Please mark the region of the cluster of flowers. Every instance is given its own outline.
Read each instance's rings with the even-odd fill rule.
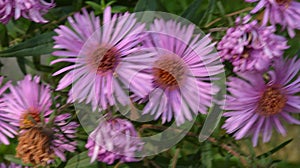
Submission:
[[[232,63],[237,77],[230,77],[227,84],[229,93],[223,109],[227,111],[224,115],[227,119],[223,127],[237,139],[252,135],[253,145],[257,145],[259,134],[262,133],[264,142],[270,141],[273,127],[280,133],[284,135],[286,131],[282,124],[282,119],[293,124],[300,124],[291,114],[300,112],[299,100],[300,84],[299,71],[300,61],[296,59],[282,59],[284,50],[288,48],[287,41],[284,37],[273,34],[276,30],[274,26],[266,26],[268,17],[273,25],[278,23],[288,30],[290,37],[294,36],[294,29],[300,29],[299,25],[290,19],[300,17],[298,10],[299,3],[289,0],[283,1],[261,0],[252,13],[264,7],[266,8],[264,20],[262,25],[248,16],[236,19],[236,26],[229,29],[224,37],[218,44],[219,53],[213,52],[215,43],[211,43],[210,37],[195,33],[196,27],[191,24],[187,25],[171,20],[156,19],[149,27],[149,32],[145,24],[137,21],[134,14],[112,15],[110,6],[104,10],[103,20],[84,9],[68,18],[69,26],[62,25],[54,31],[59,35],[54,37],[56,50],[53,55],[59,57],[50,64],[66,62],[71,64],[55,72],[53,76],[64,74],[55,90],[69,89],[68,103],[83,102],[92,106],[94,111],[103,111],[108,109],[112,106],[125,106],[135,102],[144,104],[143,114],[152,114],[156,120],[161,118],[163,124],[175,120],[176,124],[180,125],[187,121],[191,121],[198,113],[206,114],[214,99],[213,97],[219,90],[212,82],[219,79],[212,77],[223,72],[223,65],[219,63],[219,54],[224,62],[226,60]],[[36,165],[45,165],[53,162],[55,155],[65,161],[64,151],[75,151],[76,142],[74,141],[77,122],[67,122],[71,114],[57,114],[57,105],[51,101],[51,91],[48,85],[40,83],[39,77],[26,76],[24,80],[20,81],[16,87],[7,82],[0,91],[1,96],[0,103],[0,143],[9,144],[7,137],[12,138],[18,134],[17,157],[21,158],[24,163],[30,163]],[[106,122],[99,121],[98,127],[90,134],[86,146],[92,162],[96,160],[110,164],[117,160],[128,162],[136,161],[134,153],[142,150],[144,144],[140,141],[130,141],[127,137],[137,137],[138,135],[132,123],[124,119],[110,117]],[[13,7],[9,10],[4,10],[3,4],[16,5],[18,1],[0,1],[0,11],[6,13],[0,22],[6,22],[13,13],[20,11],[23,16],[35,20],[28,12],[30,2],[23,5],[28,8]],[[38,10],[34,10],[36,15],[41,17]],[[32,8],[42,10],[40,6]],[[4,93],[9,87],[10,93]],[[296,16],[290,12],[297,12]]]
[[[84,9],[68,19],[70,27],[62,25],[54,31],[59,35],[54,37],[56,51],[52,54],[59,57],[51,63],[71,62],[72,64],[54,73],[54,76],[67,72],[60,81],[57,90],[64,89],[72,84],[72,88],[69,91],[69,102],[84,102],[92,105],[93,109],[103,111],[112,106],[129,105],[132,101],[145,102],[150,99],[145,107],[144,114],[149,113],[155,115],[155,119],[162,118],[162,123],[169,122],[174,117],[178,126],[188,120],[192,120],[194,115],[206,112],[212,100],[212,95],[218,91],[209,81],[209,76],[222,72],[223,66],[215,63],[218,59],[217,53],[213,53],[214,46],[208,36],[203,37],[199,34],[194,37],[195,25],[186,25],[172,21],[166,21],[158,18],[151,26],[151,33],[146,33],[145,24],[137,22],[135,15],[127,13],[120,15],[111,15],[111,8],[107,7],[104,12],[102,25],[99,17],[95,16],[93,12],[89,13]],[[57,115],[50,107],[57,108],[51,101],[49,85],[39,85],[39,77],[26,76],[16,87],[10,86],[10,93],[3,96],[4,103],[1,107],[1,123],[5,124],[5,129],[1,129],[3,143],[8,144],[6,136],[12,137],[18,133],[17,157],[21,158],[24,163],[30,163],[36,165],[43,165],[51,163],[56,155],[64,160],[64,151],[74,151],[76,142],[65,142],[75,138],[75,129],[78,125],[74,122],[68,123],[64,128],[61,122],[65,123],[70,114]],[[134,157],[135,152],[142,150],[144,144],[140,141],[133,141],[127,138],[138,136],[132,123],[123,119],[110,117],[106,122],[99,122],[99,126],[90,134],[86,147],[89,151],[88,155],[92,158],[91,161],[97,160],[111,164],[116,160],[126,162],[137,161]],[[68,138],[64,138],[63,134],[67,132]],[[17,114],[19,120],[15,119]],[[190,88],[197,88],[197,91]]]
[[[72,64],[59,70],[52,75],[56,76],[65,73],[57,86],[57,90],[62,90],[72,85],[69,94],[68,101],[71,103],[75,102],[91,104],[94,111],[101,111],[108,110],[112,106],[117,107],[130,105],[134,102],[145,103],[143,114],[152,114],[156,120],[162,118],[162,123],[169,122],[174,118],[178,126],[191,119],[198,113],[206,113],[212,101],[212,96],[219,90],[210,82],[210,77],[223,72],[223,65],[218,60],[218,54],[213,52],[214,46],[209,37],[198,34],[194,36],[195,26],[191,24],[187,25],[171,20],[156,19],[150,26],[150,31],[146,31],[145,23],[138,22],[134,14],[112,15],[111,8],[107,7],[104,11],[102,24],[100,18],[95,16],[93,12],[88,12],[84,9],[67,20],[72,27],[62,25],[54,31],[59,35],[54,37],[55,43],[54,48],[59,49],[52,54],[59,58],[50,63],[68,62]],[[108,121],[99,125],[90,135],[87,146],[92,161],[96,160],[111,164],[116,159],[123,161],[135,161],[133,152],[142,150],[141,142],[120,141],[119,136],[113,136],[115,129],[122,130],[129,136],[136,136],[132,124],[120,123],[125,122],[115,117],[114,121]],[[128,125],[122,128],[114,125]],[[105,130],[112,130],[111,134]]]
[[[257,20],[250,21],[252,16],[248,15],[243,18],[237,18],[236,22],[236,26],[228,29],[226,34],[218,44],[218,48],[222,60],[231,62],[233,66],[233,70],[237,75],[237,77],[229,77],[227,86],[229,94],[227,96],[226,103],[223,108],[226,111],[223,116],[228,117],[223,126],[228,132],[234,134],[235,139],[240,139],[246,136],[252,136],[253,145],[257,146],[259,134],[262,133],[263,142],[268,142],[271,138],[273,127],[282,135],[286,135],[286,130],[281,121],[285,121],[291,124],[300,124],[300,121],[294,118],[292,114],[300,113],[299,99],[300,85],[299,71],[300,61],[295,58],[290,60],[283,58],[284,50],[288,48],[287,41],[285,37],[273,34],[276,30],[276,24],[280,24],[283,29],[287,28],[289,36],[293,38],[295,35],[294,29],[300,29],[300,3],[292,0],[245,0],[248,2],[253,2],[260,1],[257,5],[250,13],[257,13],[260,9],[265,8],[263,20],[261,25]],[[270,20],[271,26],[266,25]]]

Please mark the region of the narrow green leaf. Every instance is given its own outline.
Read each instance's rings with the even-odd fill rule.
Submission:
[[[51,43],[44,43],[46,44],[42,44],[32,47],[24,48],[17,50],[14,49],[9,51],[7,50],[3,51],[5,52],[0,52],[0,57],[16,57],[33,56],[39,56],[45,54],[49,54],[54,51],[52,47],[53,47],[53,44]]]
[[[35,69],[39,71],[46,72],[50,72],[48,73],[52,72],[53,67],[40,64],[37,64],[33,62],[35,61],[31,61],[26,58],[22,57],[16,57],[19,58],[24,58],[24,63],[28,66],[33,69]],[[35,58],[34,56],[33,58]]]
[[[90,163],[90,157],[88,155],[88,151],[86,151],[81,153],[77,155],[76,155],[69,160],[66,165],[65,168],[81,168],[92,167],[90,168],[94,167],[98,167],[96,165],[96,163]]]
[[[217,2],[217,7],[218,7],[221,14],[223,18],[227,18],[229,25],[233,25],[234,23],[233,19],[231,17],[227,17],[226,15],[226,11],[225,10],[222,2],[220,1]]]
[[[273,154],[281,149],[291,142],[293,139],[290,139],[286,141],[276,147],[269,151],[265,153],[258,156],[257,155],[257,159],[260,159],[265,158]]]
[[[52,37],[56,34],[53,32],[46,32],[48,33],[41,34],[34,37],[16,45],[7,49],[7,50],[0,51],[0,57],[7,57],[26,56],[34,56],[39,55],[46,54],[50,53],[53,49],[52,48],[52,41],[53,43]]]
[[[32,57],[32,60],[34,65],[37,70],[39,70],[38,64],[39,65],[41,61],[41,56],[35,56],[37,57]]]
[[[18,64],[20,69],[25,76],[27,73],[25,62],[25,58],[23,57],[16,57],[17,61]]]
[[[300,49],[299,51],[300,45],[299,41],[300,39],[300,35],[297,34],[294,38],[288,40],[288,44],[290,47],[286,50],[285,51],[285,56],[288,56],[292,58],[293,57],[296,55],[298,55],[299,58],[300,56],[300,51],[299,53]]]
[[[1,24],[0,25],[0,43],[1,47],[7,47],[9,45],[8,38],[8,33],[5,25]]]
[[[119,13],[128,11],[128,8],[125,6],[113,6],[112,9],[112,13]]]
[[[18,19],[16,22],[10,21],[7,25],[6,23],[6,27],[8,30],[8,35],[14,39],[20,39],[20,36],[25,35],[27,31],[28,27],[29,29],[30,22],[29,20],[24,18],[22,18]]]
[[[110,6],[116,2],[116,1],[115,2],[114,0],[109,2],[104,6]]]
[[[83,0],[73,0],[73,1],[72,5],[75,10],[80,10],[82,8]]]
[[[205,21],[206,22],[205,24],[209,23],[211,21],[213,14],[214,11],[216,6],[216,0],[210,0],[209,3],[208,7],[204,14],[201,16],[203,17],[199,16],[200,17],[202,18],[199,18],[200,22],[198,23],[201,24]]]
[[[201,161],[204,166],[204,167],[208,168],[212,168],[212,162],[213,158],[212,147],[211,143],[207,142],[204,142],[202,151],[201,156]]]
[[[70,13],[74,11],[73,7],[72,5],[68,6],[64,6],[66,5],[62,6],[58,6],[52,9],[46,14],[44,15],[47,20],[51,21],[53,21],[46,24],[50,25],[48,24],[53,24],[54,26],[58,23],[55,21],[57,21],[63,18],[64,18],[70,14]]]
[[[180,154],[180,150],[178,147],[175,151],[175,152],[172,159],[170,161],[169,168],[176,168],[177,166],[178,159]]]
[[[102,10],[102,9],[101,5],[95,2],[91,1],[87,1],[85,2],[88,6],[89,5],[97,12]]]
[[[13,155],[5,155],[4,158],[9,161],[20,165],[27,166],[33,166],[29,164],[23,164],[23,162],[19,159],[17,158]]]
[[[204,11],[199,10],[202,8],[200,8],[203,2],[202,1],[204,0],[194,0],[182,14],[181,16],[197,24],[201,19],[203,17],[204,13]],[[203,14],[201,14],[202,12]]]
[[[165,11],[165,9],[159,0],[139,0],[136,5],[135,8],[134,12],[149,11]]]

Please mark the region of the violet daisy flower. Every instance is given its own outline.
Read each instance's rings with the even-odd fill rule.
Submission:
[[[8,88],[10,84],[10,82],[8,82],[0,88],[0,144],[2,143],[6,145],[10,144],[9,143],[9,141],[7,137],[13,138],[17,133],[16,131],[17,129],[16,127],[9,124],[9,123],[11,120],[11,119],[7,117],[7,113],[2,110],[6,105],[4,101],[3,103],[3,99],[2,97],[4,93]],[[3,77],[0,77],[0,85],[1,85],[3,81]]]
[[[290,37],[294,37],[295,33],[294,29],[300,29],[300,3],[294,0],[246,0],[246,2],[255,2],[259,1],[259,2],[255,8],[250,12],[252,13],[256,13],[265,7],[263,21],[263,25],[266,25],[269,19],[272,25],[278,24],[282,25],[282,29],[287,29]]]
[[[49,9],[53,8],[55,6],[54,1],[55,0],[51,0],[51,2],[48,2],[44,0],[0,0],[0,22],[6,24],[12,17],[16,20],[23,16],[23,17],[38,23],[46,23],[47,21],[41,16],[46,13],[47,13]]]
[[[218,88],[213,85],[210,81],[216,80],[211,77],[224,71],[222,64],[218,62],[219,58],[217,53],[213,52],[215,43],[211,43],[209,36],[201,36],[199,33],[194,36],[195,30],[195,25],[183,25],[172,20],[168,21],[165,21],[161,19],[156,19],[150,28],[149,36],[145,42],[145,46],[149,48],[154,48],[156,51],[155,61],[149,71],[152,76],[150,80],[152,84],[152,90],[149,94],[149,100],[146,105],[143,112],[145,114],[153,114],[155,119],[161,118],[163,123],[168,122],[174,117],[177,125],[181,125],[187,120],[191,121],[193,119],[193,115],[197,115],[199,112],[204,114],[207,112],[207,108],[211,106],[213,95],[218,92]]]
[[[228,60],[233,64],[235,72],[240,71],[263,71],[269,68],[270,65],[274,59],[281,58],[284,50],[288,48],[287,44],[287,40],[282,36],[274,34],[276,30],[272,25],[268,27],[259,25],[256,20],[250,22],[250,16],[248,15],[242,19],[239,17],[236,21],[236,26],[228,29],[226,34],[218,44],[217,50],[220,50],[220,54],[223,60]]]
[[[300,93],[300,81],[299,74],[300,60],[296,60],[296,58],[289,60],[277,60],[274,66],[274,70],[268,72],[269,79],[266,83],[262,74],[248,72],[239,74],[241,78],[237,77],[229,77],[228,88],[230,95],[227,95],[227,100],[224,109],[229,111],[223,114],[228,118],[223,126],[227,131],[229,133],[233,133],[236,140],[240,139],[247,136],[252,136],[253,145],[257,146],[259,134],[262,133],[263,142],[268,142],[271,138],[273,126],[282,135],[286,135],[286,130],[282,124],[283,120],[291,124],[300,124],[300,121],[292,117],[292,114],[300,114],[300,96],[295,94]]]
[[[150,86],[147,87],[142,80],[131,81],[130,76],[134,76],[138,78],[146,75],[138,73],[139,69],[143,68],[151,58],[151,53],[142,52],[139,46],[140,42],[140,34],[144,29],[144,24],[137,23],[134,15],[127,13],[123,15],[115,15],[111,16],[111,8],[107,7],[104,11],[103,22],[102,28],[100,29],[100,18],[95,16],[93,12],[89,14],[84,8],[81,15],[79,12],[74,15],[74,19],[71,17],[68,18],[71,28],[65,26],[61,26],[55,30],[58,34],[54,39],[56,45],[53,47],[60,49],[52,54],[60,57],[53,61],[52,64],[60,62],[69,62],[73,64],[62,69],[53,74],[55,76],[62,73],[67,72],[58,85],[57,90],[63,89],[72,84],[72,88],[69,93],[69,101],[72,102],[76,101],[81,102],[85,100],[86,104],[91,103],[94,111],[98,108],[102,110],[118,103],[125,105],[131,103],[122,87],[131,85],[131,91],[140,97],[145,97],[147,94],[147,90]]]
[[[114,118],[115,119],[104,120],[100,121],[99,125],[96,128],[90,135],[87,142],[86,147],[89,151],[88,154],[91,158],[91,162],[94,162],[96,160],[109,164],[113,164],[117,160],[124,162],[134,162],[139,160],[135,156],[135,152],[141,151],[143,147],[143,144],[138,137],[138,135],[133,125],[130,121],[124,119]]]
[[[18,145],[16,149],[16,156],[22,159],[23,162],[27,164],[40,165],[44,166],[52,162],[56,155],[64,161],[66,160],[64,153],[66,151],[74,152],[76,144],[76,142],[72,140],[75,136],[76,129],[79,125],[75,122],[66,123],[70,116],[69,114],[62,114],[55,116],[53,122],[50,118],[50,115],[54,113],[50,108],[52,104],[51,99],[50,89],[48,85],[40,84],[40,78],[36,76],[34,78],[28,75],[21,81],[19,81],[17,86],[10,86],[11,93],[4,95],[3,102],[7,105],[2,110],[7,113],[7,117],[11,119],[10,125],[18,126],[21,129],[18,138]]]

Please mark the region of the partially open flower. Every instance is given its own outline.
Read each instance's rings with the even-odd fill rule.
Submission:
[[[235,72],[240,71],[263,71],[268,69],[271,64],[274,60],[282,57],[284,50],[288,48],[287,44],[287,40],[282,36],[274,34],[276,30],[274,26],[260,26],[256,20],[250,21],[250,16],[248,15],[242,19],[238,17],[236,21],[236,26],[229,28],[226,34],[218,44],[217,48],[220,52],[220,56],[221,56],[223,60],[227,60],[233,64]]]
[[[136,130],[131,122],[124,119],[115,118],[107,120],[101,120],[98,126],[90,135],[87,142],[86,147],[89,151],[88,155],[91,157],[91,162],[97,160],[109,164],[113,164],[116,160],[120,160],[122,162],[134,162],[139,160],[135,158],[135,152],[141,151],[143,147],[143,143],[139,139]]]
[[[72,152],[75,150],[76,142],[74,141],[76,129],[79,125],[74,122],[66,122],[72,116],[69,114],[63,114],[57,115],[52,119],[50,121],[50,115],[54,112],[50,108],[52,104],[51,99],[50,89],[48,85],[40,84],[40,80],[39,77],[32,77],[28,75],[21,81],[19,81],[17,86],[10,86],[11,93],[4,96],[3,100],[6,105],[3,111],[7,113],[7,117],[11,119],[10,124],[20,127],[20,131],[18,139],[18,145],[16,149],[16,156],[20,158],[24,162],[22,163],[44,166],[52,162],[56,156],[60,158],[64,161],[66,160],[64,153],[66,151]]]

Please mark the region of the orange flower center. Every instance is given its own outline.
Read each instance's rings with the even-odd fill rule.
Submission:
[[[113,72],[117,66],[119,62],[120,53],[118,51],[115,47],[100,46],[95,50],[89,54],[88,53],[87,61],[88,65],[90,65],[94,71],[95,69],[97,73],[98,74],[105,74],[108,72]]]
[[[292,0],[276,0],[276,2],[280,5],[285,5],[287,8],[289,6]]]
[[[266,89],[261,98],[259,101],[257,112],[261,115],[265,116],[269,116],[274,115],[280,113],[285,106],[287,101],[286,97],[282,94],[278,88],[274,87],[270,87]]]
[[[165,55],[167,56],[163,56],[158,60],[154,63],[153,73],[154,79],[154,83],[163,88],[167,88],[168,87],[172,88],[176,88],[181,84],[185,77],[186,73],[186,68],[184,62],[178,56],[170,55]]]

